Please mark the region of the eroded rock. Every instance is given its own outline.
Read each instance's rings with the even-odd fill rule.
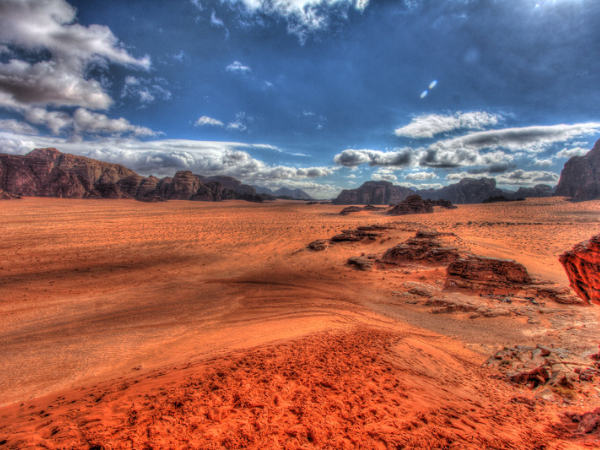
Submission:
[[[600,235],[596,235],[587,241],[582,242],[574,246],[572,250],[566,252],[559,256],[559,260],[563,266],[569,279],[570,285],[577,295],[586,302],[591,303],[600,304]]]
[[[400,265],[408,263],[417,263],[426,265],[441,266],[448,264],[460,258],[461,255],[457,247],[449,245],[442,240],[444,236],[455,236],[451,233],[443,233],[427,231],[418,231],[416,236],[407,240],[403,243],[395,246],[387,250],[383,255],[381,259],[386,263]]]
[[[523,265],[512,260],[499,259],[472,255],[465,258],[458,259],[450,264],[447,269],[448,277],[445,284],[446,288],[456,288],[483,289],[495,287],[503,287],[507,288],[526,285],[532,281],[526,269]]]

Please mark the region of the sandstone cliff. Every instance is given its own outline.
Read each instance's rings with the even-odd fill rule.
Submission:
[[[575,156],[571,158],[566,162],[562,171],[555,195],[569,197],[575,201],[583,201],[587,200],[600,199],[600,140],[595,143],[591,151],[583,156]]]
[[[262,201],[253,190],[246,193],[240,193],[225,187],[222,183],[193,174],[189,171],[178,172],[172,177],[160,179],[153,176],[144,177],[121,165],[109,163],[70,154],[65,154],[53,148],[34,150],[25,155],[16,155],[0,154],[0,190],[16,195],[71,198],[110,198],[115,199],[126,198],[145,199],[156,197],[167,199],[214,201],[229,199],[243,199],[253,201]],[[223,177],[232,185],[244,186],[239,181],[229,177]]]
[[[559,259],[565,270],[569,279],[571,286],[578,296],[589,303],[600,304],[600,235],[595,235],[588,240],[575,245],[573,249],[562,254]]]

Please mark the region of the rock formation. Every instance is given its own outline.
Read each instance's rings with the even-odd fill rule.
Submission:
[[[595,235],[590,240],[582,242],[574,246],[572,250],[566,252],[559,256],[559,260],[565,269],[572,288],[580,298],[589,303],[593,303],[600,304],[600,235]]]
[[[485,199],[495,196],[499,196],[504,193],[496,187],[496,180],[493,178],[483,178],[479,179],[465,178],[456,183],[439,189],[420,190],[416,192],[423,198],[433,200],[445,199],[450,201],[454,204],[471,204],[480,203]]]
[[[387,213],[389,215],[403,215],[414,214],[433,213],[434,209],[431,200],[424,200],[418,195],[411,195],[401,202],[391,208]]]
[[[157,197],[172,199],[214,201],[229,199],[243,199],[253,201],[262,201],[249,186],[242,185],[239,181],[229,177],[211,177],[220,179],[230,186],[235,186],[240,192],[226,188],[221,182],[185,171],[177,172],[174,177],[168,177],[161,179],[151,176],[146,178],[121,165],[108,163],[80,156],[65,154],[53,148],[34,150],[25,155],[14,155],[0,154],[0,189],[12,195],[74,198],[109,198],[113,199],[128,198],[142,199]]]
[[[458,259],[450,264],[447,269],[448,277],[446,281],[446,287],[452,288],[454,287],[486,290],[490,288],[497,288],[523,286],[531,283],[531,279],[525,267],[521,264],[513,260],[498,259],[474,255],[470,255],[465,258]]]
[[[583,156],[575,156],[571,158],[566,162],[562,171],[555,195],[569,197],[574,201],[583,201],[587,200],[600,199],[600,140],[595,143],[591,151]]]
[[[314,200],[311,196],[304,191],[300,189],[290,189],[286,187],[282,187],[274,191],[268,188],[261,186],[252,186],[258,194],[263,194],[275,197],[286,197],[290,199],[301,200]]]
[[[394,185],[390,182],[384,181],[368,181],[356,189],[346,189],[341,192],[336,199],[332,201],[333,204],[346,205],[386,205],[399,203],[414,193],[411,189],[404,187]]]
[[[5,200],[18,199],[22,198],[20,196],[9,193],[2,190],[0,190],[0,200]]]
[[[383,254],[381,259],[384,263],[400,265],[410,263],[415,263],[427,265],[440,266],[446,265],[460,258],[461,256],[457,247],[449,245],[443,241],[443,237],[448,237],[455,236],[451,233],[446,233],[419,231],[416,236],[407,240],[403,243],[395,246],[389,249]]]
[[[549,197],[553,196],[554,192],[552,186],[544,184],[539,184],[532,187],[521,187],[514,193],[507,196],[512,199],[531,198]]]

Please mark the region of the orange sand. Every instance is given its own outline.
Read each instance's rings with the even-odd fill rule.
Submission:
[[[598,345],[598,314],[594,308],[556,305],[552,318],[533,326],[513,317],[471,320],[459,315],[431,315],[426,308],[400,302],[393,296],[407,281],[439,284],[445,275],[442,269],[358,272],[344,265],[348,256],[381,252],[414,234],[413,229],[428,227],[456,233],[470,250],[481,255],[512,258],[524,264],[533,275],[566,285],[567,281],[556,255],[599,231],[600,202],[568,203],[561,199],[532,199],[525,202],[465,206],[428,215],[389,217],[377,212],[338,216],[341,207],[281,201],[262,205],[243,202],[203,203],[176,201],[152,204],[121,200],[96,201],[28,198],[0,204],[0,406],[0,448],[145,448],[355,448],[577,448],[579,441],[566,441],[566,431],[557,425],[562,405],[510,402],[513,397],[531,397],[479,368],[486,357],[504,345],[547,343],[582,350]],[[343,243],[315,253],[304,248],[312,240],[330,237],[344,229],[376,223],[398,226],[373,243]],[[587,398],[570,410],[587,410],[600,405],[598,398]]]

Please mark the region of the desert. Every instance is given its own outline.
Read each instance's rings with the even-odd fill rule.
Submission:
[[[511,292],[512,304],[502,302],[503,296],[445,289],[446,270],[439,266],[374,264],[370,271],[358,270],[346,263],[350,257],[380,254],[425,230],[447,233],[458,248],[486,257],[516,259],[538,283],[566,288],[570,282],[557,256],[597,232],[600,201],[572,203],[561,197],[527,199],[523,202],[460,205],[455,210],[436,206],[434,213],[392,217],[379,210],[340,215],[341,206],[281,200],[262,204],[241,201],[144,203],[131,200],[88,200],[28,197],[2,202],[0,377],[0,448],[523,448],[586,448],[598,446],[598,430],[586,433],[570,417],[592,413],[600,404],[595,383],[577,383],[567,389],[514,383],[486,361],[499,351],[522,346],[564,349],[580,357],[598,352],[598,309],[582,301],[566,305],[547,299],[536,305]],[[332,242],[319,252],[307,245],[360,227],[377,229],[375,239]],[[472,314],[482,306],[490,314]]]

